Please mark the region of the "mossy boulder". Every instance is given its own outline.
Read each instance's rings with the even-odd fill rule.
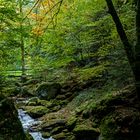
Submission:
[[[65,129],[65,126],[58,126],[56,127],[51,130],[51,134],[54,134],[52,135],[57,134],[61,132],[63,132],[61,131]]]
[[[57,134],[52,137],[56,140],[65,140],[66,138],[66,136],[64,132]]]
[[[103,140],[139,140],[140,138],[140,132],[139,134],[140,126],[140,113],[135,109],[131,107],[122,107],[124,108],[119,108],[114,112],[113,112],[104,118],[101,123],[100,129],[102,134]]]
[[[47,138],[51,137],[51,134],[48,132],[42,132],[42,136],[43,138]]]
[[[73,128],[73,132],[76,138],[76,140],[92,140],[90,139],[94,140],[98,140],[97,139],[99,135],[100,134],[99,129],[91,127],[92,126],[82,125],[76,125],[74,129]]]
[[[0,140],[27,140],[27,139],[22,128],[22,126],[18,118],[18,114],[13,102],[11,101],[13,100],[8,99],[4,99],[0,101]]]
[[[50,101],[43,100],[39,100],[39,104],[48,108],[50,108],[54,106],[54,105],[55,104]]]
[[[59,95],[55,98],[58,100],[62,100],[66,99],[66,96],[64,95]]]
[[[51,121],[47,120],[49,121],[41,125],[41,130],[45,132],[48,131],[46,132],[50,131],[51,132],[54,128],[62,126],[65,130],[65,125],[66,121],[63,119],[54,119],[50,120]]]
[[[57,83],[44,83],[40,85],[39,85],[37,89],[36,88],[36,92],[35,92],[37,96],[41,99],[46,99],[47,100],[54,99],[59,93],[60,95],[61,89],[61,85]]]
[[[42,106],[26,106],[25,108],[27,112],[31,117],[36,118],[42,117],[44,115],[48,112],[48,109],[46,107]]]
[[[31,106],[35,106],[41,103],[39,103],[39,98],[37,97],[33,97],[29,99],[26,105]]]
[[[76,116],[72,116],[68,118],[66,125],[68,129],[68,130],[72,130],[75,126],[77,121],[77,117]]]

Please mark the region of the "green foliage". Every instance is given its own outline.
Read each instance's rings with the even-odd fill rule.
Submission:
[[[1,39],[0,44],[0,63],[1,61],[0,69],[9,75],[8,70],[21,70],[21,58],[20,41],[21,33],[24,40],[25,54],[25,65],[26,69],[31,69],[30,74],[42,77],[46,81],[55,80],[59,82],[65,82],[73,78],[80,82],[82,82],[96,78],[100,79],[103,78],[107,80],[108,76],[108,84],[113,78],[114,85],[123,84],[132,76],[126,56],[119,38],[114,24],[110,16],[107,12],[106,4],[104,0],[92,0],[84,1],[86,0],[64,1],[57,15],[54,14],[58,7],[54,8],[51,13],[54,17],[51,22],[47,18],[51,14],[44,15],[43,10],[33,6],[34,1],[31,2],[27,0],[22,3],[23,9],[23,14],[19,13],[19,2],[16,6],[16,1],[9,1],[1,0],[0,15],[0,19],[2,23],[0,27],[2,31],[0,34]],[[120,0],[118,1],[114,0],[114,4],[124,26],[124,28],[132,42],[135,42],[136,38],[134,36],[135,32],[134,29],[135,18],[134,20],[135,11],[132,0],[124,2]],[[22,30],[20,27],[20,22],[22,22]],[[35,12],[36,9],[39,12]],[[39,18],[42,18],[41,22]]]

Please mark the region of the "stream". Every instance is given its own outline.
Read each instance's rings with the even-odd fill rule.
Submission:
[[[18,109],[18,116],[22,124],[22,126],[25,132],[29,131],[30,135],[32,136],[34,140],[55,140],[51,137],[46,139],[41,136],[43,135],[39,132],[37,132],[31,128],[32,126],[37,124],[41,123],[41,122],[30,117],[27,113],[25,113],[27,112],[22,109]]]

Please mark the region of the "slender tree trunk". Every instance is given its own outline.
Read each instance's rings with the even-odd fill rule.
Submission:
[[[132,47],[128,40],[127,36],[124,30],[121,22],[112,2],[112,0],[106,0],[107,5],[109,10],[109,12],[111,15],[116,26],[117,31],[124,46],[124,48],[126,52],[128,59],[129,62],[132,69],[134,75],[136,88],[137,92],[137,95],[140,101],[140,0],[137,0],[137,4],[136,21],[136,32],[137,42],[135,47],[135,51],[133,51]]]
[[[24,46],[23,37],[21,35],[21,41],[20,39],[21,45],[21,55],[22,69],[22,76],[26,75],[25,74],[25,51]]]
[[[19,5],[21,19],[20,24],[20,33],[21,31],[20,36],[20,41],[21,55],[21,61],[22,65],[21,63],[22,69],[22,77],[24,77],[25,73],[25,50],[24,46],[23,33],[22,34],[23,30],[23,23],[22,19],[23,17],[23,13],[22,0],[18,1],[20,2]]]

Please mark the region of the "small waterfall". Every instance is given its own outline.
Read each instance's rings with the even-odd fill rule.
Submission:
[[[41,122],[30,117],[27,113],[25,113],[27,112],[22,109],[18,109],[18,116],[22,124],[23,128],[25,132],[28,131],[29,131],[29,132],[33,138],[35,140],[55,140],[51,137],[46,139],[41,136],[43,135],[39,132],[37,132],[31,128],[32,126],[37,124],[41,123]]]

